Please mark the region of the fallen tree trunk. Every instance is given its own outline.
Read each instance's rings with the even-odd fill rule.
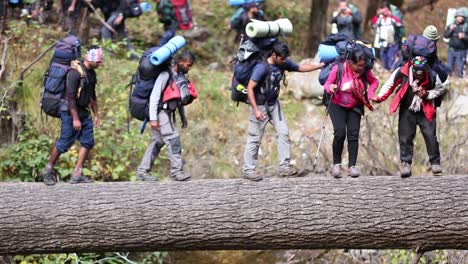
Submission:
[[[137,183],[131,182],[102,183],[71,185],[63,182],[49,188],[41,183],[0,183],[0,254],[20,254],[66,252],[182,250],[255,249],[331,249],[335,248],[380,249],[408,248],[422,251],[436,249],[468,249],[468,192],[466,176],[414,177],[405,180],[398,177],[368,177],[337,179],[326,177],[311,176],[292,180],[270,179],[258,182],[237,179],[229,180],[204,180],[188,182]]]

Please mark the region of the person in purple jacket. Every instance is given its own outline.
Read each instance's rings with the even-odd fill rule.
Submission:
[[[369,102],[374,99],[375,93],[379,83],[370,69],[369,60],[363,49],[356,48],[350,55],[348,60],[342,63],[333,66],[324,87],[328,94],[332,94],[329,109],[330,117],[334,128],[333,151],[333,158],[332,175],[336,178],[341,178],[341,170],[342,154],[346,137],[348,141],[348,153],[349,157],[348,168],[348,176],[353,177],[360,177],[360,169],[356,166],[358,153],[360,125],[361,117],[364,113],[364,106],[368,107],[372,112],[373,109]]]

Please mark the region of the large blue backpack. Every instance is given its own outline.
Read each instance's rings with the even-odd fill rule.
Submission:
[[[49,66],[44,75],[43,87],[44,86],[41,98],[41,109],[48,115],[54,117],[59,117],[60,111],[68,110],[64,102],[67,75],[71,67],[71,61],[76,60],[81,58],[81,44],[79,39],[76,36],[70,35],[56,42],[54,50],[54,53]]]
[[[165,62],[156,66],[150,62],[150,55],[160,47],[156,46],[145,51],[140,59],[138,68],[136,72],[132,77],[131,86],[129,100],[129,109],[132,116],[141,121],[149,120],[149,99],[155,83],[158,77],[161,72],[169,69],[171,60],[170,58]]]

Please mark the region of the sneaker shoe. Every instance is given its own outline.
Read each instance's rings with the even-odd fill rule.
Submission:
[[[156,181],[158,180],[154,177],[148,172],[137,172],[137,176],[136,174],[138,180],[143,181]]]
[[[72,176],[70,180],[71,185],[72,184],[83,183],[93,183],[94,181],[94,180],[82,174],[78,176]]]
[[[406,178],[411,176],[411,165],[409,163],[403,162],[400,165],[400,175],[402,178]]]
[[[56,184],[57,181],[56,174],[55,170],[44,170],[42,174],[43,179],[44,183],[48,186],[52,186]]]
[[[263,179],[263,176],[259,175],[257,172],[253,171],[251,172],[244,172],[242,176],[245,180],[246,179],[254,181],[259,181]]]
[[[290,165],[290,166],[285,167],[281,167],[278,169],[278,173],[280,177],[297,177],[298,175],[298,171],[295,167]]]
[[[355,178],[359,177],[360,175],[360,171],[358,167],[356,166],[352,166],[348,168],[348,176]]]
[[[334,178],[339,178],[343,177],[341,175],[341,164],[334,164],[332,167],[331,173]]]
[[[440,165],[438,164],[432,164],[431,167],[432,172],[434,176],[441,176],[442,174],[442,169]]]
[[[171,175],[171,178],[176,181],[189,181],[191,179],[191,175],[187,174],[184,174],[184,172],[179,172],[173,175]]]

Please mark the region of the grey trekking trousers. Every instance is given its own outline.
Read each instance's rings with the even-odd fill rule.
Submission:
[[[279,101],[277,101],[274,105],[270,106],[266,105],[258,105],[259,110],[263,112],[266,118],[262,121],[258,121],[255,117],[254,112],[252,107],[249,107],[249,124],[247,140],[244,155],[244,160],[243,173],[249,173],[255,171],[257,164],[259,148],[267,123],[271,123],[276,132],[277,147],[278,155],[279,167],[286,167],[290,166],[291,153],[290,148],[289,130],[287,124],[286,119],[281,108]]]
[[[176,129],[174,124],[171,119],[169,114],[164,111],[160,111],[158,114],[159,130],[155,130],[151,129],[151,140],[147,148],[139,166],[137,170],[139,172],[148,172],[150,171],[155,160],[158,156],[163,146],[166,145],[168,146],[169,157],[171,166],[170,170],[171,176],[183,171],[183,162],[181,152],[181,144],[180,137]]]

